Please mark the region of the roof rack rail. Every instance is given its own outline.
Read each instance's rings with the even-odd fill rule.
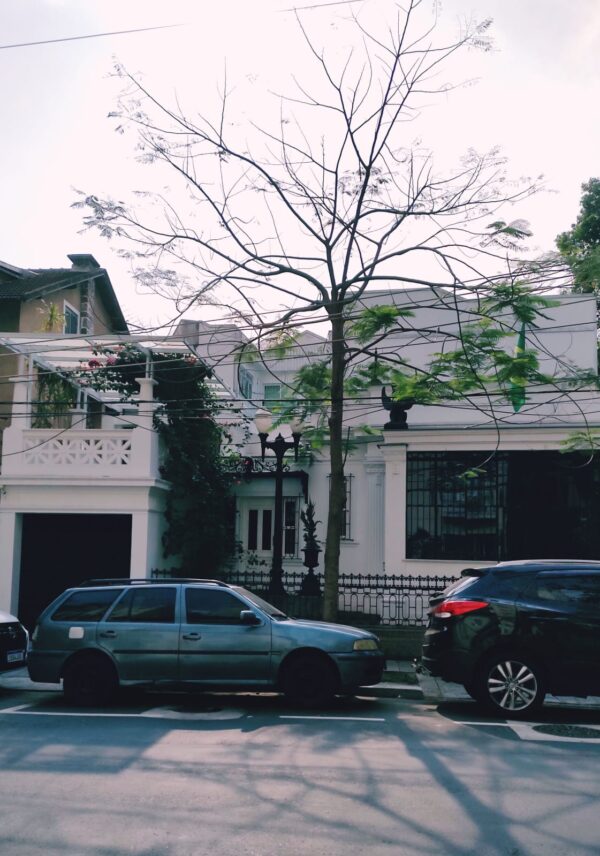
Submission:
[[[171,577],[165,577],[143,578],[106,578],[90,579],[82,581],[78,587],[88,587],[122,585],[139,585],[169,582],[174,583],[208,583],[217,585],[227,587],[227,583],[220,580],[213,579],[197,578]]]

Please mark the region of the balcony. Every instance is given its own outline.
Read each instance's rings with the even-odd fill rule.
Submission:
[[[129,429],[39,429],[23,428],[13,424],[3,432],[1,476],[27,479],[35,478],[48,479],[113,479],[117,481],[160,478],[159,469],[159,438],[156,432],[140,426]]]

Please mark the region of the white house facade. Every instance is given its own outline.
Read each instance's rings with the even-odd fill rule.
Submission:
[[[600,469],[593,454],[574,457],[564,454],[564,443],[572,434],[600,428],[600,396],[592,386],[564,391],[559,380],[576,368],[597,372],[596,302],[593,296],[571,295],[560,297],[527,337],[540,356],[542,370],[557,381],[527,392],[527,401],[517,413],[508,401],[481,399],[409,409],[406,427],[393,423],[382,405],[380,387],[347,408],[350,443],[345,464],[347,499],[341,553],[341,571],[350,574],[453,575],[466,566],[513,558],[599,558],[600,549]],[[163,558],[164,512],[169,486],[160,476],[160,440],[152,426],[154,382],[149,371],[140,371],[138,403],[133,405],[92,408],[85,390],[64,428],[33,428],[31,419],[36,367],[62,367],[87,358],[103,337],[0,334],[0,351],[11,355],[12,413],[3,434],[0,467],[0,608],[16,613],[30,625],[41,608],[62,588],[90,577],[150,576],[152,570],[174,565]],[[273,457],[269,451],[262,462],[259,439],[251,420],[257,410],[278,402],[300,366],[327,353],[327,338],[303,332],[296,348],[283,360],[240,362],[236,357],[245,337],[234,327],[188,320],[173,340],[137,345],[194,353],[214,369],[215,389],[223,404],[220,420],[227,425],[240,456],[232,470],[236,503],[235,532],[237,569],[269,569],[273,555],[274,497]],[[324,544],[329,492],[328,450],[302,450],[297,462],[288,451],[283,478],[283,563],[286,570],[304,573],[301,513],[309,498],[314,502],[318,539]],[[427,337],[405,331],[387,339],[386,347],[411,350],[411,361],[426,364],[431,355],[447,347],[458,319],[453,308],[423,292],[389,292],[371,295],[371,301],[411,303],[415,329],[428,327]],[[276,428],[289,438],[289,426]]]
[[[520,558],[597,558],[600,553],[600,472],[594,455],[565,455],[565,442],[581,431],[591,435],[600,424],[600,398],[594,386],[565,390],[563,381],[575,369],[597,373],[596,299],[586,295],[560,295],[527,332],[528,347],[537,351],[541,371],[552,379],[549,383],[526,390],[527,400],[517,413],[509,400],[478,398],[443,405],[415,406],[409,411],[406,428],[387,428],[389,415],[380,402],[381,389],[373,388],[368,402],[350,403],[347,422],[352,438],[345,465],[347,494],[344,535],[341,546],[341,572],[371,574],[457,574],[464,566]],[[237,567],[268,567],[272,556],[273,478],[260,463],[258,438],[254,432],[242,450],[249,463],[237,480],[237,539],[241,549]],[[297,464],[288,452],[283,485],[284,509],[284,568],[302,571],[302,527],[298,516],[308,497],[315,503],[319,539],[324,543],[329,491],[327,448],[301,457]],[[467,319],[472,315],[469,301],[464,300],[457,315],[453,301],[432,298],[430,290],[374,293],[368,299],[379,303],[395,302],[412,308],[415,332],[427,328],[428,336],[408,331],[388,337],[385,348],[410,349],[411,363],[425,366],[433,354],[451,346],[461,315]],[[236,375],[234,359],[228,359],[230,392],[251,419],[253,411],[279,399],[301,365],[324,354],[328,342],[312,333],[301,335],[298,345],[285,359],[241,364]],[[186,340],[203,359],[210,361],[206,340],[217,353],[218,326],[186,321]],[[516,337],[507,337],[506,348],[515,348]],[[226,330],[223,345],[232,336]],[[281,425],[276,431],[291,433]]]

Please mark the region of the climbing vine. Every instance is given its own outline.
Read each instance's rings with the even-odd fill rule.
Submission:
[[[151,353],[156,400],[161,404],[154,415],[154,426],[164,440],[165,453],[161,466],[161,476],[172,485],[168,495],[166,510],[167,529],[163,537],[164,555],[179,557],[181,574],[197,577],[215,575],[230,556],[234,543],[232,528],[233,515],[230,494],[231,478],[223,469],[221,453],[223,433],[215,420],[217,402],[209,386],[210,370],[192,355],[183,356],[179,353]],[[92,359],[79,372],[80,380],[96,389],[116,391],[124,402],[140,394],[136,379],[144,375],[147,359],[146,354],[131,344],[113,349],[97,351]]]

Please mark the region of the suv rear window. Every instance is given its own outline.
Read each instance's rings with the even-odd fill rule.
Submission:
[[[539,600],[566,605],[588,606],[597,607],[600,603],[600,575],[594,574],[542,574],[536,578],[536,595]]]
[[[104,589],[102,590],[89,590],[74,592],[55,610],[51,617],[53,621],[99,621],[121,593],[122,589]]]

